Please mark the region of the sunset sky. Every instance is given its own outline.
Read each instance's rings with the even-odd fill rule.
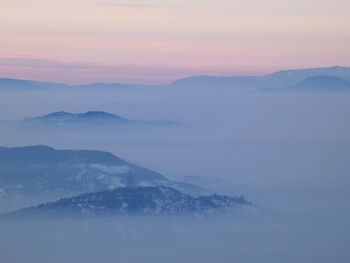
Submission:
[[[268,73],[279,69],[339,65],[350,66],[350,0],[247,0],[243,1],[225,0],[188,1],[184,0],[136,0],[132,1],[102,0],[0,0],[0,77],[6,77],[75,83],[97,82],[168,83],[177,78],[192,75],[251,75]]]

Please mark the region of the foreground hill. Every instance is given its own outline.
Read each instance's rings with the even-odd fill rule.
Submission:
[[[52,196],[63,197],[70,196],[82,193],[108,190],[120,187],[131,186],[170,186],[183,191],[193,193],[200,193],[204,190],[200,188],[189,184],[171,181],[159,173],[150,170],[128,162],[108,152],[88,150],[56,150],[47,146],[31,146],[27,147],[5,148],[7,147],[0,147],[0,197],[4,198],[27,197],[43,197]]]
[[[251,204],[242,197],[233,197],[218,195],[214,195],[194,197],[169,187],[125,187],[102,192],[82,194],[75,197],[61,199],[55,202],[46,203],[41,205],[20,210],[6,215],[8,217],[15,217],[19,218],[32,217],[47,217],[51,218],[85,216],[129,215],[160,215],[167,214],[174,215],[192,213],[212,212],[236,206],[247,206]]]

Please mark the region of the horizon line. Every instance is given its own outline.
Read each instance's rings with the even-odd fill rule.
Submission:
[[[334,65],[332,66],[321,66],[319,67],[315,66],[296,68],[288,68],[282,69],[259,75],[260,74],[234,75],[228,75],[208,74],[188,75],[180,78],[176,78],[168,83],[167,84],[153,83],[150,84],[134,82],[121,82],[123,81],[103,82],[99,81],[93,82],[84,82],[76,84],[70,84],[66,82],[51,80],[46,81],[44,80],[29,79],[23,78],[18,78],[3,76],[0,77],[0,80],[14,80],[25,81],[45,83],[50,83],[61,84],[72,87],[87,85],[96,84],[105,84],[109,85],[109,84],[132,85],[138,85],[154,87],[157,86],[161,87],[164,86],[168,86],[175,82],[179,80],[185,79],[193,77],[224,77],[222,78],[229,77],[262,77],[272,75],[281,72],[287,71],[310,70],[322,69],[341,68],[349,68],[350,70],[350,66],[340,65]]]

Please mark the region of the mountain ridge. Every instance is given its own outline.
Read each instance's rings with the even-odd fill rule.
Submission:
[[[308,68],[300,69],[291,69],[278,71],[273,73],[259,76],[192,76],[176,80],[168,86],[172,88],[184,88],[188,87],[201,88],[210,88],[219,87],[251,89],[262,88],[285,88],[295,84],[309,77],[318,76],[328,76],[341,77],[350,80],[350,67],[333,66],[333,67]]]
[[[89,111],[82,113],[73,113],[62,111],[57,111],[59,112],[54,112],[37,117],[29,118],[27,118],[27,120],[32,121],[38,120],[57,121],[67,121],[86,120],[103,120],[132,121],[114,114],[105,112],[103,111]]]
[[[162,88],[171,87],[186,87],[191,85],[200,86],[206,85],[208,87],[218,86],[217,81],[221,85],[229,87],[242,87],[243,85],[249,88],[261,87],[264,88],[271,88],[281,86],[281,85],[286,87],[296,84],[306,78],[319,75],[335,76],[350,80],[350,67],[344,66],[332,66],[330,67],[317,67],[294,69],[287,69],[278,71],[263,75],[247,76],[232,75],[226,76],[215,76],[211,75],[191,76],[177,79],[167,85],[131,84],[114,82],[116,83],[107,83],[99,82],[84,84],[72,85],[54,82],[43,82],[31,80],[8,78],[0,78],[0,90],[44,90],[64,88],[70,90],[77,90],[81,89],[94,90],[98,89],[105,90],[136,90],[151,87],[158,87]],[[210,82],[208,85],[205,81]]]
[[[350,91],[350,81],[344,79],[339,77],[329,76],[312,76],[314,77],[309,77],[298,83],[289,87],[288,90],[309,91],[317,90],[320,91]]]
[[[143,167],[137,165],[124,160],[109,152],[93,150],[57,150],[48,146],[41,145],[37,146],[15,147],[0,147],[0,197],[5,198],[13,196],[23,197],[36,196],[49,196],[53,195],[65,197],[83,193],[100,191],[133,185],[134,186],[167,186],[176,188],[183,191],[194,193],[206,192],[204,189],[190,184],[170,180],[161,174]]]
[[[194,197],[188,194],[183,193],[170,187],[159,186],[155,187],[126,187],[105,191],[93,193],[87,193],[68,198],[63,198],[57,201],[41,204],[37,206],[26,208],[3,215],[11,218],[42,217],[56,218],[65,217],[79,217],[100,216],[123,215],[176,215],[192,213],[202,213],[213,212],[237,206],[251,206],[252,204],[246,200],[243,196],[233,197],[215,194],[211,195]]]
[[[58,127],[57,126],[63,127],[71,125],[94,125],[95,128],[101,125],[103,128],[104,124],[106,125],[135,125],[158,126],[181,126],[181,124],[176,122],[171,121],[151,120],[134,120],[125,118],[115,114],[102,111],[89,111],[81,113],[72,113],[64,111],[58,111],[35,117],[26,118],[18,122],[22,125],[32,127],[45,125]]]

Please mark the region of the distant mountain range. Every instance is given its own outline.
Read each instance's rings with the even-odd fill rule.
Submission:
[[[239,206],[248,206],[252,205],[243,196],[237,197],[233,197],[218,195],[212,195],[195,197],[181,192],[169,187],[157,186],[159,187],[127,187],[111,190],[93,193],[82,194],[74,197],[61,199],[55,202],[47,203],[13,212],[5,215],[5,217],[12,218],[42,217],[47,218],[77,217],[98,216],[125,215],[174,215],[200,213],[211,213]]]
[[[30,146],[26,147],[18,147],[12,148],[0,147],[0,198],[10,198],[42,197],[44,198],[52,196],[57,197],[67,197],[82,193],[110,190],[118,187],[135,186],[164,186],[171,187],[185,192],[194,194],[207,193],[208,191],[196,186],[186,183],[172,181],[158,173],[128,162],[108,152],[88,150],[56,150],[47,146]]]
[[[43,82],[30,80],[26,80],[6,78],[0,78],[0,90],[12,90],[16,91],[31,90],[53,90],[58,89],[81,90],[92,90],[96,89],[105,90],[117,90],[121,91],[122,90],[127,91],[140,90],[151,87],[150,85],[142,84],[136,84],[114,83],[93,83],[77,85],[70,85],[61,83],[49,82]]]
[[[285,70],[281,71],[271,74],[263,76],[262,79],[264,82],[271,83],[272,86],[279,87],[283,87],[295,85],[301,82],[307,78],[321,76],[328,76],[340,78],[350,81],[350,67],[345,67],[336,66],[332,67],[316,68],[303,69]]]
[[[37,117],[27,118],[19,122],[21,123],[19,124],[31,127],[42,126],[44,125],[49,126],[62,127],[82,125],[84,126],[89,125],[94,125],[94,127],[110,125],[123,125],[132,124],[136,125],[165,126],[176,126],[181,124],[175,122],[169,121],[155,121],[133,120],[127,119],[114,114],[109,113],[101,111],[90,111],[83,113],[72,113],[62,111],[50,113],[46,115]]]
[[[328,76],[317,76],[313,77],[309,77],[297,84],[289,87],[289,90],[310,91],[318,90],[319,91],[350,91],[350,81],[338,77]]]
[[[43,82],[27,80],[23,80],[6,78],[0,78],[0,90],[12,90],[16,91],[29,90],[43,90],[59,88],[65,88],[69,87],[68,85],[60,83]]]
[[[159,86],[158,87],[177,89],[186,88],[186,89],[190,88],[195,89],[218,88],[255,89],[288,88],[297,84],[311,77],[322,76],[335,77],[350,81],[350,67],[344,67],[336,66],[334,67],[315,68],[301,69],[285,70],[262,76],[193,76],[177,80],[169,85]],[[4,78],[0,80],[0,90],[48,90],[57,89],[80,90],[120,90],[131,91],[144,90],[147,88],[155,86],[139,84],[109,83],[95,83],[80,85],[68,85],[60,83],[41,82],[28,80],[21,80]]]
[[[189,89],[193,89],[193,88],[202,90],[208,88],[212,89],[215,88],[242,88],[246,89],[253,88],[260,88],[267,87],[266,83],[260,81],[260,77],[250,76],[193,76],[177,80],[169,85],[170,88],[177,89],[183,89],[181,88]]]
[[[173,88],[196,88],[200,89],[211,88],[228,88],[255,89],[259,89],[288,88],[292,86],[300,84],[305,80],[314,77],[334,77],[334,84],[328,79],[328,86],[337,85],[340,83],[336,79],[340,78],[350,82],[350,67],[340,67],[336,66],[335,67],[288,70],[281,71],[271,74],[263,76],[206,76],[190,77],[177,80],[169,86]],[[309,89],[305,83],[299,86],[300,88],[303,86],[307,89]],[[312,90],[317,90],[317,86],[313,86]],[[314,81],[312,85],[316,84]],[[322,82],[322,79],[318,80]]]

